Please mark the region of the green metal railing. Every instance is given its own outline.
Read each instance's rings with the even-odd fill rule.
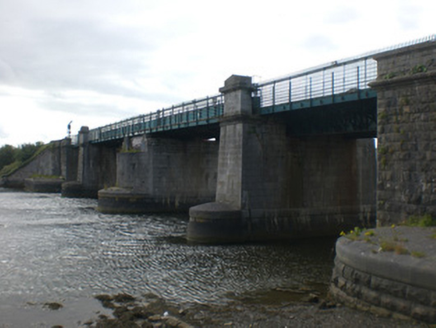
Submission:
[[[257,85],[257,96],[260,97],[260,106],[262,115],[268,113],[267,109],[274,113],[276,105],[287,104],[295,104],[309,101],[309,106],[315,105],[310,100],[319,98],[323,98],[327,100],[331,98],[330,102],[334,103],[341,100],[335,96],[341,94],[352,93],[356,93],[360,90],[370,89],[368,84],[377,77],[377,62],[370,57],[362,58],[339,62],[337,61],[327,65],[318,67],[282,78],[267,82],[262,83]],[[294,109],[302,106],[293,106]],[[326,104],[325,100],[322,104]]]
[[[436,41],[436,35],[432,35],[424,38],[392,46],[384,49],[371,52],[355,57],[337,61],[315,67],[281,78],[257,84],[257,91],[256,95],[260,98],[260,114],[269,114],[279,111],[330,104],[355,99],[367,98],[376,96],[375,92],[369,89],[369,83],[373,81],[377,78],[377,63],[373,58],[374,55],[412,45],[430,41]],[[288,106],[279,106],[284,104],[288,104]]]
[[[150,133],[203,125],[214,123],[218,123],[218,118],[222,116],[224,99],[222,95],[218,95],[184,103],[150,113],[141,115],[118,122],[94,129],[90,130],[89,138],[90,142],[101,142]]]
[[[256,90],[252,95],[258,100],[256,109],[259,114],[269,114],[282,111],[325,105],[341,102],[366,98],[376,97],[375,91],[369,89],[369,83],[375,80],[377,76],[377,63],[372,57],[377,54],[404,47],[425,42],[436,42],[436,34],[427,37],[364,54],[363,55],[318,66],[277,79],[255,84]],[[216,95],[211,97],[190,101],[151,113],[138,116],[90,130],[89,141],[94,142],[101,142],[150,133],[217,123],[223,114],[224,108],[224,95]],[[73,136],[73,143],[77,143],[77,136]]]

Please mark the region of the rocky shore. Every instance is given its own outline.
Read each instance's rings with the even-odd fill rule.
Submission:
[[[128,294],[120,294],[116,295],[96,295],[104,307],[112,309],[113,316],[100,315],[83,323],[81,327],[104,328],[168,328],[217,327],[348,327],[352,324],[359,327],[430,327],[426,324],[408,320],[397,320],[351,309],[328,299],[321,299],[317,295],[309,294],[304,302],[279,301],[266,304],[258,299],[248,297],[223,305],[192,304],[180,306],[172,304],[154,295],[149,294],[137,299]]]

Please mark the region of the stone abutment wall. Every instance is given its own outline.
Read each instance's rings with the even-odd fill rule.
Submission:
[[[371,85],[377,90],[378,124],[378,151],[377,212],[377,220],[379,227],[401,222],[413,215],[422,215],[429,214],[436,217],[436,47],[435,42],[428,42],[410,47],[377,55],[376,59],[378,64],[378,79]]]
[[[65,140],[53,141],[46,145],[44,150],[28,163],[24,165],[8,176],[4,178],[3,183],[5,187],[22,189],[24,188],[30,191],[43,192],[60,192],[62,182],[75,179],[75,167],[76,150],[71,144],[71,139],[63,139]]]
[[[371,84],[377,91],[378,123],[377,194],[377,229],[360,237],[352,235],[340,238],[336,244],[336,256],[331,287],[332,296],[349,305],[381,314],[404,318],[406,317],[436,324],[436,265],[435,261],[436,247],[433,228],[425,228],[396,226],[412,216],[436,217],[436,42],[432,41],[380,54],[375,57],[378,63],[378,79]]]

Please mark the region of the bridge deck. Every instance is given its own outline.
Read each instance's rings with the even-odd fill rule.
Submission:
[[[354,58],[337,61],[302,71],[291,75],[257,84],[255,84],[256,90],[253,94],[257,114],[264,115],[306,109],[328,107],[341,104],[358,102],[376,98],[376,91],[369,89],[369,83],[377,79],[377,68],[376,61],[371,58],[375,55],[390,50],[396,49],[415,44],[436,40],[436,34],[428,37],[365,54]],[[97,143],[139,135],[167,131],[171,131],[220,123],[224,107],[224,98],[221,94],[198,100],[194,100],[150,113],[138,116],[90,130],[90,142]],[[75,135],[73,140],[79,139]]]

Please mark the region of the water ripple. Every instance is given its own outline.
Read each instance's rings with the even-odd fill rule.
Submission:
[[[12,295],[31,295],[35,297],[80,297],[103,293],[126,292],[139,295],[150,291],[170,300],[192,302],[226,302],[228,294],[237,295],[248,291],[265,290],[279,287],[300,286],[316,281],[328,281],[331,268],[331,241],[321,247],[308,243],[297,243],[286,245],[264,245],[192,246],[187,244],[184,238],[188,218],[179,216],[133,215],[106,215],[95,212],[96,201],[83,199],[65,199],[55,195],[41,195],[25,193],[11,193],[3,191],[0,195],[0,273],[2,298]]]

